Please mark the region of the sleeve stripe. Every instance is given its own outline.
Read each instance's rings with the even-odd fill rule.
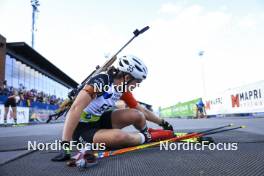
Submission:
[[[123,95],[121,96],[121,100],[122,100],[129,106],[127,107],[133,108],[137,108],[135,107],[139,104],[138,103],[131,92],[127,92],[123,93]]]

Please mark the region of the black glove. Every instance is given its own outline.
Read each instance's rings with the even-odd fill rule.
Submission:
[[[70,142],[66,141],[62,141],[60,144],[62,148],[62,149],[59,153],[58,155],[51,159],[51,161],[57,162],[66,161],[71,159],[70,148]]]
[[[168,122],[163,119],[162,118],[162,123],[160,124],[161,128],[162,126],[164,130],[169,130],[173,131],[173,129],[172,125],[168,123]]]

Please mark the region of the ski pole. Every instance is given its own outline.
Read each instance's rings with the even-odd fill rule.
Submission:
[[[219,130],[224,128],[233,126],[232,122],[231,124],[230,124],[223,126],[211,129],[207,130],[205,130],[197,133],[207,133],[212,131]]]
[[[208,130],[200,132],[196,132],[188,134],[181,136],[176,137],[169,139],[151,143],[141,145],[137,146],[127,147],[128,148],[119,149],[111,151],[106,151],[94,153],[97,158],[103,158],[118,155],[129,152],[141,149],[152,147],[156,146],[162,143],[169,142],[176,142],[187,139],[193,138],[197,138],[205,136],[212,134],[220,133],[224,132],[238,129],[243,128],[245,128],[245,126],[242,126],[216,131],[213,130],[220,129],[227,127],[230,127],[230,123],[229,125],[224,126]]]
[[[217,131],[212,131],[211,133],[211,131],[203,133],[202,132],[203,136],[207,136],[208,135],[220,133],[228,131],[230,131],[242,128],[246,128],[246,126],[238,126],[240,127],[236,127],[228,129],[221,130]]]

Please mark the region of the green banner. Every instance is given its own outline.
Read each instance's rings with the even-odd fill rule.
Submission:
[[[160,111],[160,116],[163,118],[172,118],[179,117],[177,118],[188,117],[194,117],[196,114],[196,108],[195,104],[197,103],[200,98],[198,98],[187,102],[181,103],[179,103],[173,106],[165,108],[161,108]]]

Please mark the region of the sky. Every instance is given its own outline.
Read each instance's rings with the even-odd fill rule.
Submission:
[[[264,2],[260,0],[158,0],[147,1],[137,0],[132,1],[110,0],[106,1],[98,0],[40,0],[40,5],[36,23],[35,48],[38,52],[79,83],[89,74],[93,71],[96,65],[102,65],[106,60],[105,56],[114,54],[133,36],[133,32],[136,28],[140,29],[148,25],[150,29],[131,43],[120,55],[131,54],[141,58],[147,66],[149,71],[148,78],[134,92],[136,99],[151,104],[155,107],[165,107],[204,96],[212,95],[230,88],[241,86],[263,80],[264,71],[263,67],[264,49]],[[8,42],[15,42],[24,41],[30,45],[31,39],[32,8],[29,0],[0,0],[0,34],[6,37]],[[204,51],[203,55],[199,56],[199,51]]]

